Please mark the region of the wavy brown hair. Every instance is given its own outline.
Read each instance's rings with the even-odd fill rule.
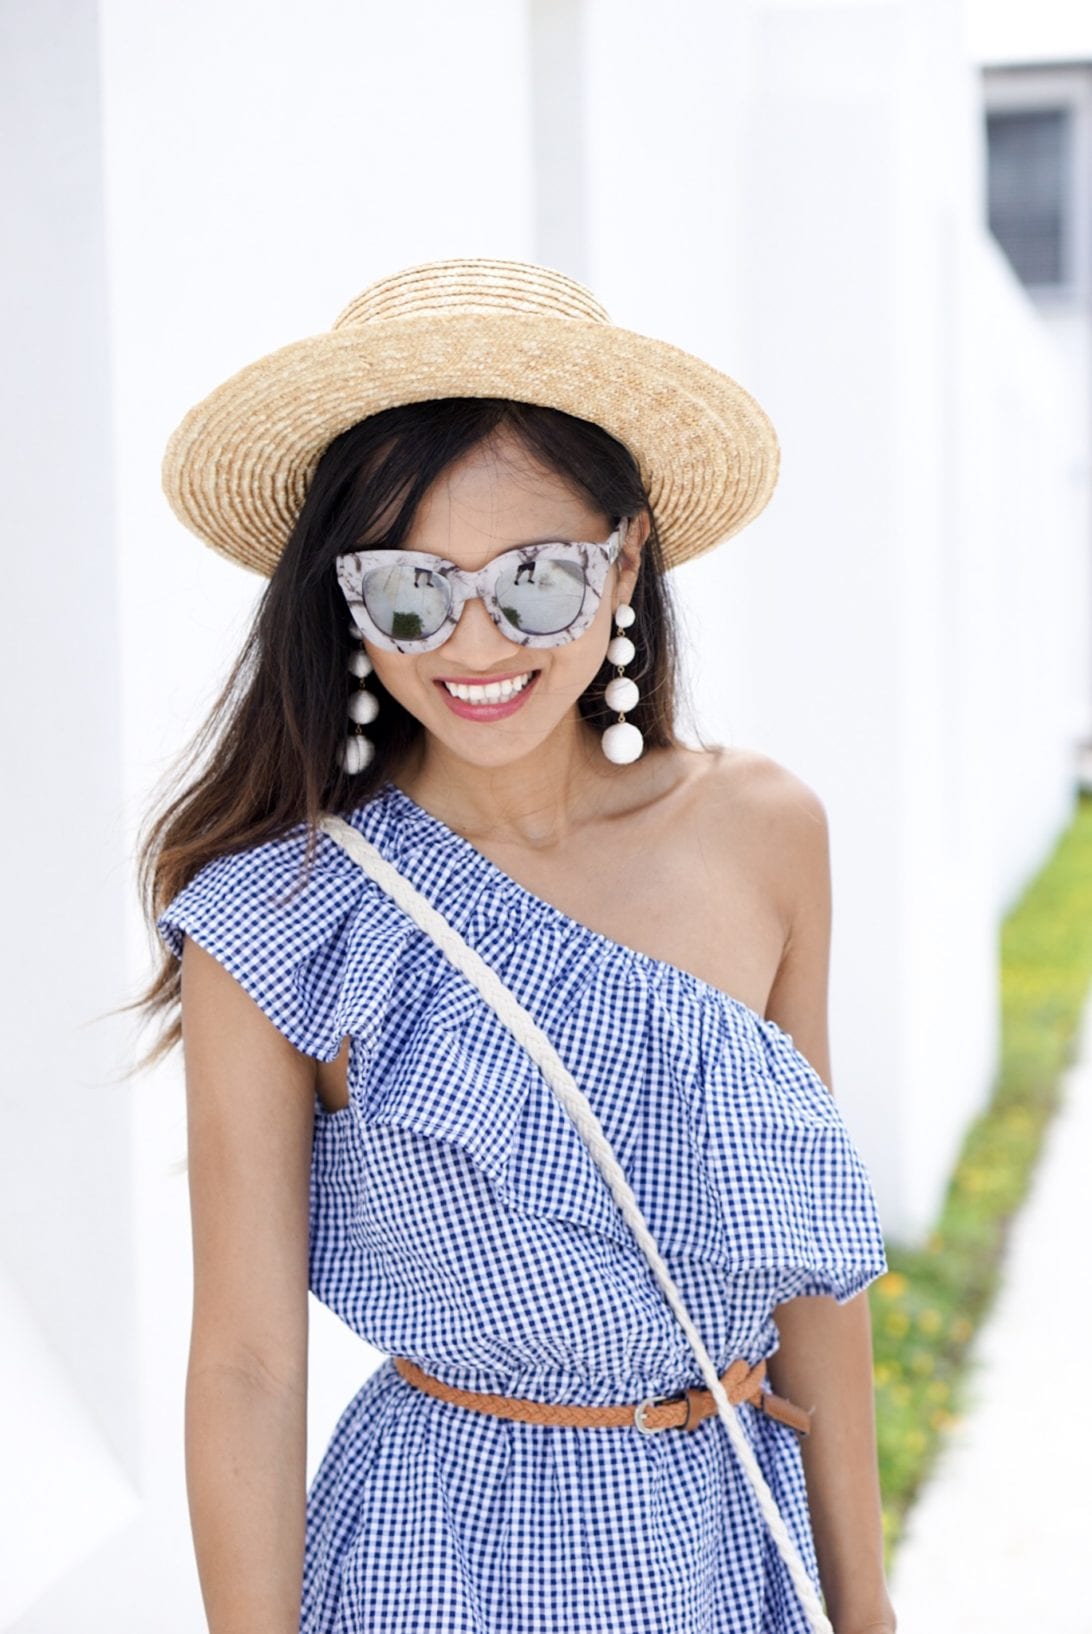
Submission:
[[[507,399],[447,398],[392,408],[352,425],[324,450],[289,539],[259,603],[241,651],[208,716],[159,785],[138,836],[136,878],[142,909],[151,925],[207,861],[263,843],[306,823],[305,878],[318,844],[317,820],[325,811],[343,815],[368,801],[425,731],[420,722],[371,676],[382,706],[369,732],[375,751],[369,767],[353,776],[340,769],[337,753],[346,731],[352,621],[333,569],[336,556],[353,548],[377,518],[383,518],[383,547],[399,548],[428,489],[448,466],[503,427],[518,437],[530,453],[577,488],[617,522],[646,510],[652,523],[632,598],[637,620],[628,632],[638,651],[629,674],[640,683],[640,700],[626,717],[639,727],[647,747],[676,747],[677,631],[654,515],[635,459],[621,443],[597,425],[560,411]],[[180,962],[163,946],[159,966],[147,987],[122,1010],[135,1010],[144,1022],[166,1018],[160,1036],[129,1072],[149,1067],[181,1039]],[[603,694],[615,668],[607,660],[577,703],[583,719],[599,728],[611,723]]]

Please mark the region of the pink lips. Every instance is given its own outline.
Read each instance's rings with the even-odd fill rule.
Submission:
[[[536,671],[528,683],[510,700],[475,704],[453,696],[439,679],[434,682],[449,708],[459,716],[481,722],[486,722],[505,717],[516,712],[534,690],[540,673]],[[497,676],[495,680],[514,678]]]

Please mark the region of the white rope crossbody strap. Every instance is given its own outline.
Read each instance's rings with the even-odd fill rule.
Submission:
[[[595,1113],[543,1031],[498,976],[438,910],[357,830],[340,817],[325,813],[318,825],[339,845],[401,906],[469,979],[535,1061],[586,1144],[689,1341],[736,1452],[754,1488],[761,1510],[796,1588],[814,1634],[835,1634],[806,1570],[704,1343],[662,1258],[622,1168],[618,1162]]]

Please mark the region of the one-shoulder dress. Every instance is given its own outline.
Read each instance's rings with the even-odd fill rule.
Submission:
[[[458,1387],[558,1402],[631,1403],[705,1384],[694,1354],[594,1159],[540,1070],[472,983],[419,925],[324,831],[307,885],[298,886],[307,830],[302,823],[282,837],[208,861],[157,920],[164,943],[180,957],[185,932],[217,958],[297,1049],[328,1062],[349,1036],[349,1105],[331,1113],[316,1096],[310,1194],[310,1291],[386,1357],[344,1408],[308,1490],[300,1634],[809,1634],[799,1599],[723,1422],[714,1414],[691,1431],[545,1425],[507,1420],[429,1395],[394,1370],[395,1355]],[[774,1307],[801,1294],[830,1294],[844,1303],[888,1269],[873,1184],[832,1094],[780,1026],[696,975],[592,931],[514,880],[389,780],[347,818],[449,920],[530,1011],[591,1103],[719,1373],[737,1356],[753,1365],[778,1349]],[[820,1588],[797,1431],[746,1402],[739,1418],[815,1587]]]

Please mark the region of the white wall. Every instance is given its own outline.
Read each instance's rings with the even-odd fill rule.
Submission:
[[[1058,285],[1033,287],[1027,292],[1036,316],[1035,331],[1050,335],[1064,399],[1061,423],[1050,432],[1064,456],[1058,467],[1058,478],[1046,496],[1056,539],[1083,540],[1083,547],[1064,578],[1073,596],[1083,597],[1092,619],[1092,207],[1092,26],[1088,24],[1089,46],[1086,62],[992,67],[982,77],[987,111],[1053,108],[1066,111],[1069,129],[1069,153],[1063,197],[1063,267]],[[1075,718],[1083,719],[1092,690],[1092,643],[1087,643],[1070,678],[1075,692]],[[1015,291],[1015,302],[1028,309],[1024,293],[1003,254],[999,258],[1000,274]],[[1092,741],[1086,733],[1082,753],[1085,783],[1092,774]],[[1044,522],[1034,509],[1028,519],[1037,540]]]
[[[1056,62],[1081,59],[1092,62],[1092,15],[1083,0],[1037,0],[1033,6],[1026,0],[963,0],[971,52],[977,61],[999,63]]]
[[[27,1634],[153,1626],[164,1634],[203,1626],[184,1501],[182,1402],[191,1287],[181,1066],[177,1059],[124,1092],[107,1085],[126,1037],[85,1020],[144,984],[153,944],[137,913],[127,851],[154,785],[213,699],[263,582],[225,563],[175,524],[158,489],[161,449],[184,409],[237,366],[293,337],[322,329],[371,278],[415,260],[461,253],[540,258],[589,281],[617,320],[700,351],[755,389],[783,437],[783,480],[767,512],[744,535],[676,574],[701,726],[708,740],[753,744],[801,773],[831,812],[835,898],[831,1007],[834,1089],[876,1179],[887,1234],[913,1236],[930,1222],[962,1127],[987,1096],[996,1040],[997,917],[1051,842],[1071,799],[1070,741],[1087,723],[1088,594],[1057,473],[1068,452],[1054,354],[979,223],[976,82],[954,8],[939,0],[673,5],[663,0],[495,0],[382,8],[324,0],[307,11],[248,0],[195,0],[184,8],[102,0],[99,7],[3,0],[7,181],[24,253],[3,272],[17,313],[8,405],[13,539],[44,539],[48,549],[7,552],[23,595],[5,599],[10,762],[28,769],[35,798],[5,806],[16,931],[9,940],[12,1082],[4,1156],[5,1310],[20,1325],[18,1402],[36,1378],[68,1451],[70,1513],[58,1517],[56,1481],[36,1487],[37,1451],[5,1462],[20,1521],[0,1578],[0,1627]],[[345,1401],[378,1359],[313,1301],[311,1471]],[[62,478],[52,455],[51,431],[65,438]]]
[[[64,570],[59,580],[44,552],[26,551],[17,584],[32,594],[4,599],[11,618],[9,759],[33,770],[33,800],[6,805],[10,857],[24,858],[14,900],[21,944],[13,963],[13,1096],[4,1208],[13,1265],[39,1307],[68,1389],[90,1397],[90,1427],[119,1447],[132,1488],[84,1448],[69,1464],[70,1505],[57,1500],[62,1450],[42,1465],[45,1417],[34,1419],[35,1446],[5,1468],[16,1520],[0,1573],[0,1627],[23,1633],[154,1627],[161,1634],[204,1627],[186,1517],[182,1446],[183,1383],[191,1294],[185,1177],[174,1170],[186,1147],[179,1061],[125,1089],[98,1093],[99,1049],[75,1020],[133,994],[148,975],[151,943],[138,916],[125,853],[157,779],[197,724],[228,667],[262,582],[215,557],[174,522],[158,489],[163,443],[188,406],[238,365],[290,338],[323,329],[367,282],[401,263],[447,254],[533,255],[528,18],[506,0],[476,0],[470,12],[432,2],[392,9],[325,3],[299,8],[237,1],[160,7],[110,0],[94,6],[4,3],[5,68],[15,85],[7,177],[27,247],[17,309],[25,314],[7,446],[20,449],[15,536],[39,533],[43,490],[57,518],[49,533]],[[315,1303],[309,1466],[316,1466],[338,1411],[380,1358]],[[59,386],[40,429],[25,411],[44,369]],[[97,55],[100,51],[108,286],[104,287]],[[44,443],[54,427],[66,440],[59,469]],[[112,467],[107,372],[113,382]],[[29,120],[36,143],[14,141]]]
[[[5,774],[0,826],[4,860],[2,982],[4,1140],[0,1141],[0,1331],[4,1333],[0,1442],[4,1449],[4,1520],[0,1538],[0,1625],[131,1511],[139,1473],[140,1413],[135,1399],[137,1310],[130,1265],[134,1219],[129,1097],[115,1076],[125,1054],[125,1029],[116,1018],[95,1019],[117,1002],[126,977],[124,836],[119,807],[123,760],[109,440],[110,384],[95,7],[80,0],[0,7],[0,170],[9,243],[0,267],[6,323],[2,380],[5,534],[0,620]]]

